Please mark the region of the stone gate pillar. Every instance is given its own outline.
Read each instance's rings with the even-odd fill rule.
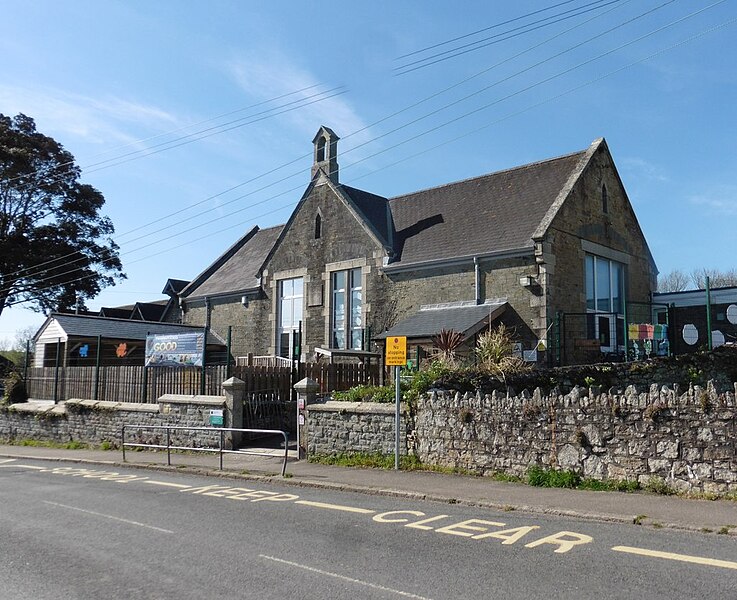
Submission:
[[[295,384],[293,388],[297,394],[297,437],[298,459],[305,459],[307,456],[308,438],[307,417],[307,406],[316,402],[317,397],[317,393],[320,389],[318,382],[306,377]]]
[[[232,377],[221,384],[225,397],[225,413],[224,426],[232,428],[243,428],[243,405],[245,397],[246,383],[238,378]],[[228,432],[226,439],[226,449],[235,449],[239,447],[241,443],[243,434],[240,432]]]

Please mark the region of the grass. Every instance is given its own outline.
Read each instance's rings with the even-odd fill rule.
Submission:
[[[35,447],[50,448],[76,450],[79,449],[89,449],[91,445],[75,440],[63,443],[50,441],[29,439],[11,439],[9,440],[2,440],[3,444],[16,446]]]

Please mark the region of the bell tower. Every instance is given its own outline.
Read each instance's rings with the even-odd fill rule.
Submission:
[[[332,181],[337,184],[338,180],[337,145],[339,138],[332,130],[325,126],[321,126],[313,140],[314,152],[313,165],[311,171],[311,176],[314,180],[316,174],[321,170]]]

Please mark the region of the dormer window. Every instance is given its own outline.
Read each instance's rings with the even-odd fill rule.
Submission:
[[[322,219],[320,214],[317,214],[315,218],[314,239],[317,239],[316,240],[321,238],[322,223]]]
[[[602,184],[601,193],[602,209],[604,214],[608,213],[608,194],[607,189],[605,184]]]

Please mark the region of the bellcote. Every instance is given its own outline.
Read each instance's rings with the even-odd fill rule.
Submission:
[[[313,139],[314,151],[313,165],[311,171],[311,176],[314,180],[315,175],[321,170],[333,183],[338,183],[337,142],[339,138],[332,130],[322,125]]]

